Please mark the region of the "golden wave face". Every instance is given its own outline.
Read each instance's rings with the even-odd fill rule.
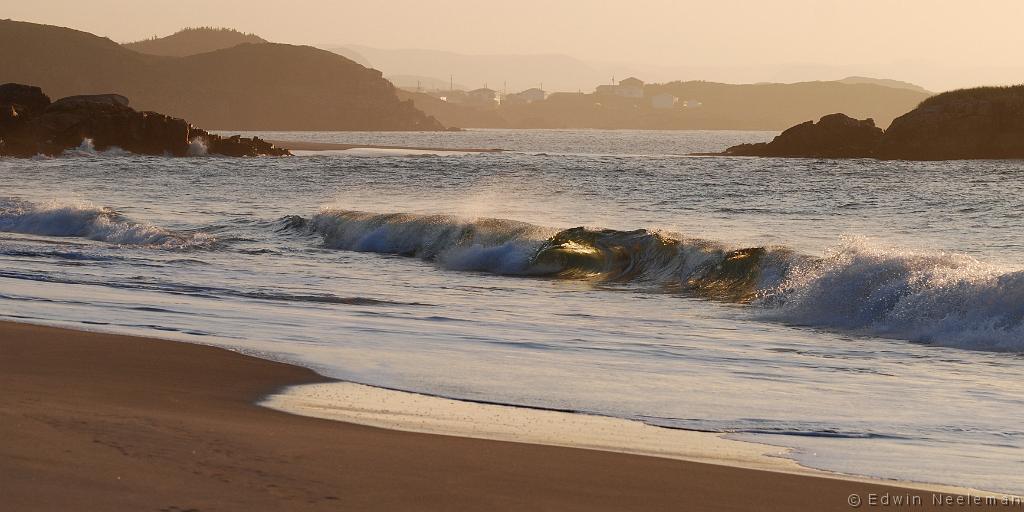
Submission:
[[[607,281],[626,281],[645,278],[660,283],[670,291],[696,295],[715,300],[744,303],[751,301],[756,295],[762,260],[767,251],[760,247],[727,251],[711,246],[696,250],[680,241],[645,230],[628,231],[594,230],[578,227],[560,232],[545,242],[537,251],[530,264],[535,273],[568,278],[583,278]],[[671,275],[676,279],[665,279]]]
[[[760,275],[760,268],[766,249],[758,247],[735,250],[727,253],[720,263],[709,268],[698,277],[694,277],[687,280],[687,285],[692,293],[711,299],[730,302],[745,303],[750,302],[757,294],[757,286]]]

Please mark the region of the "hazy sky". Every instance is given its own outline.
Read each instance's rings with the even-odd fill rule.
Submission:
[[[388,48],[429,48],[471,53],[561,53],[590,60],[673,66],[716,67],[730,69],[755,68],[765,73],[797,67],[888,74],[893,78],[931,82],[921,84],[934,89],[988,82],[1024,82],[1024,29],[1024,0],[947,1],[943,0],[776,0],[750,1],[616,0],[530,0],[488,1],[470,0],[302,1],[190,1],[38,0],[31,2],[9,2],[0,11],[2,17],[74,27],[122,42],[171,33],[184,26],[212,25],[234,27],[279,42],[312,44],[349,43]]]

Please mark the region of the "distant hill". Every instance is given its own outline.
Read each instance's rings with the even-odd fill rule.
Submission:
[[[912,83],[889,79],[881,79],[858,76],[851,76],[837,81],[846,84],[872,84],[902,89],[910,90],[923,93],[932,94],[931,92],[920,86]]]
[[[510,93],[538,86],[543,82],[544,88],[550,90],[576,90],[584,83],[587,91],[597,85],[609,82],[611,74],[588,63],[570,56],[556,54],[540,55],[472,55],[446,51],[423,49],[385,49],[356,45],[324,46],[324,48],[346,56],[357,54],[366,59],[387,76],[407,75],[437,78],[446,83],[451,76],[471,89],[487,86],[498,91],[507,83]]]
[[[685,100],[697,100],[703,104],[692,112],[718,124],[728,120],[733,129],[749,129],[781,130],[800,122],[817,118],[836,112],[843,112],[858,118],[873,118],[878,126],[885,127],[896,117],[911,109],[931,94],[929,93],[868,83],[860,84],[821,81],[784,84],[737,85],[698,81],[688,81],[649,86],[646,91],[649,95],[664,91]]]
[[[443,128],[440,123],[415,108],[411,102],[398,100],[395,89],[377,70],[369,69],[339,55],[310,47],[268,43],[248,44],[182,57],[153,56],[132,51],[108,39],[72,29],[0,19],[0,47],[20,49],[16,52],[6,52],[0,63],[0,83],[15,82],[40,86],[49,96],[57,98],[77,94],[117,93],[127,96],[137,110],[152,110],[187,119],[206,129],[263,130],[434,130]]]
[[[374,67],[370,60],[354,49],[346,47],[324,47],[324,49],[343,56],[366,67]]]
[[[227,28],[198,27],[196,28],[187,28],[168,36],[127,43],[122,46],[137,52],[150,55],[182,57],[229,48],[247,43],[257,44],[269,42],[254,34],[246,34],[233,29]]]
[[[396,87],[413,90],[417,87],[420,87],[422,91],[441,90],[447,90],[451,89],[458,90],[468,90],[470,88],[460,83],[433,77],[413,75],[389,75],[385,74],[385,78],[392,82]]]
[[[419,110],[439,120],[444,119],[442,123],[446,126],[469,128],[510,128],[510,123],[503,116],[501,111],[492,109],[484,110],[454,103],[450,103],[426,94],[403,90],[399,90],[398,95],[400,99],[412,101]]]
[[[858,118],[873,118],[879,126],[885,127],[896,117],[911,109],[927,97],[929,93],[868,83],[850,84],[835,81],[786,84],[749,84],[739,85],[697,81],[645,85],[643,98],[627,98],[611,95],[572,93],[552,93],[546,99],[527,104],[512,104],[486,109],[438,105],[439,100],[426,95],[408,95],[418,107],[446,124],[463,127],[648,129],[702,129],[781,130],[802,122],[836,112],[845,112]],[[664,92],[680,101],[671,108],[658,109],[652,106],[650,98]],[[692,107],[685,109],[684,101]]]

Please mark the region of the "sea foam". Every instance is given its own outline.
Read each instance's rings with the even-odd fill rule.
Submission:
[[[1024,351],[1024,272],[987,264],[967,255],[940,253],[933,254],[877,246],[864,239],[846,239],[819,259],[807,260],[789,270],[779,284],[762,291],[759,303],[764,318],[796,324],[832,328],[932,344],[991,350]]]
[[[215,238],[203,232],[182,233],[147,224],[135,222],[125,218],[113,209],[87,204],[70,204],[55,202],[37,204],[17,199],[0,199],[0,231],[58,237],[76,237],[122,245],[155,246],[178,249],[209,246],[215,242]]]

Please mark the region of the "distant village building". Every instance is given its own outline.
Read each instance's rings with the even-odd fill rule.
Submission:
[[[695,100],[684,100],[681,105],[685,108],[695,108],[700,107],[702,106],[702,102]]]
[[[469,101],[467,93],[465,91],[457,90],[450,90],[446,91],[435,91],[428,94],[448,103],[459,104],[463,104]]]
[[[482,107],[493,107],[498,105],[500,101],[499,92],[488,88],[481,88],[467,92],[467,104]]]
[[[668,93],[663,92],[652,96],[651,95],[650,102],[651,107],[657,109],[670,109],[675,107],[678,101],[678,98]]]
[[[616,95],[617,85],[600,85],[596,87],[595,93],[599,95]]]
[[[620,81],[614,93],[619,96],[631,98],[644,98],[644,82],[634,77],[630,77]]]
[[[520,92],[506,95],[502,100],[502,104],[526,104],[544,100],[546,96],[546,92],[539,88],[531,88]]]

